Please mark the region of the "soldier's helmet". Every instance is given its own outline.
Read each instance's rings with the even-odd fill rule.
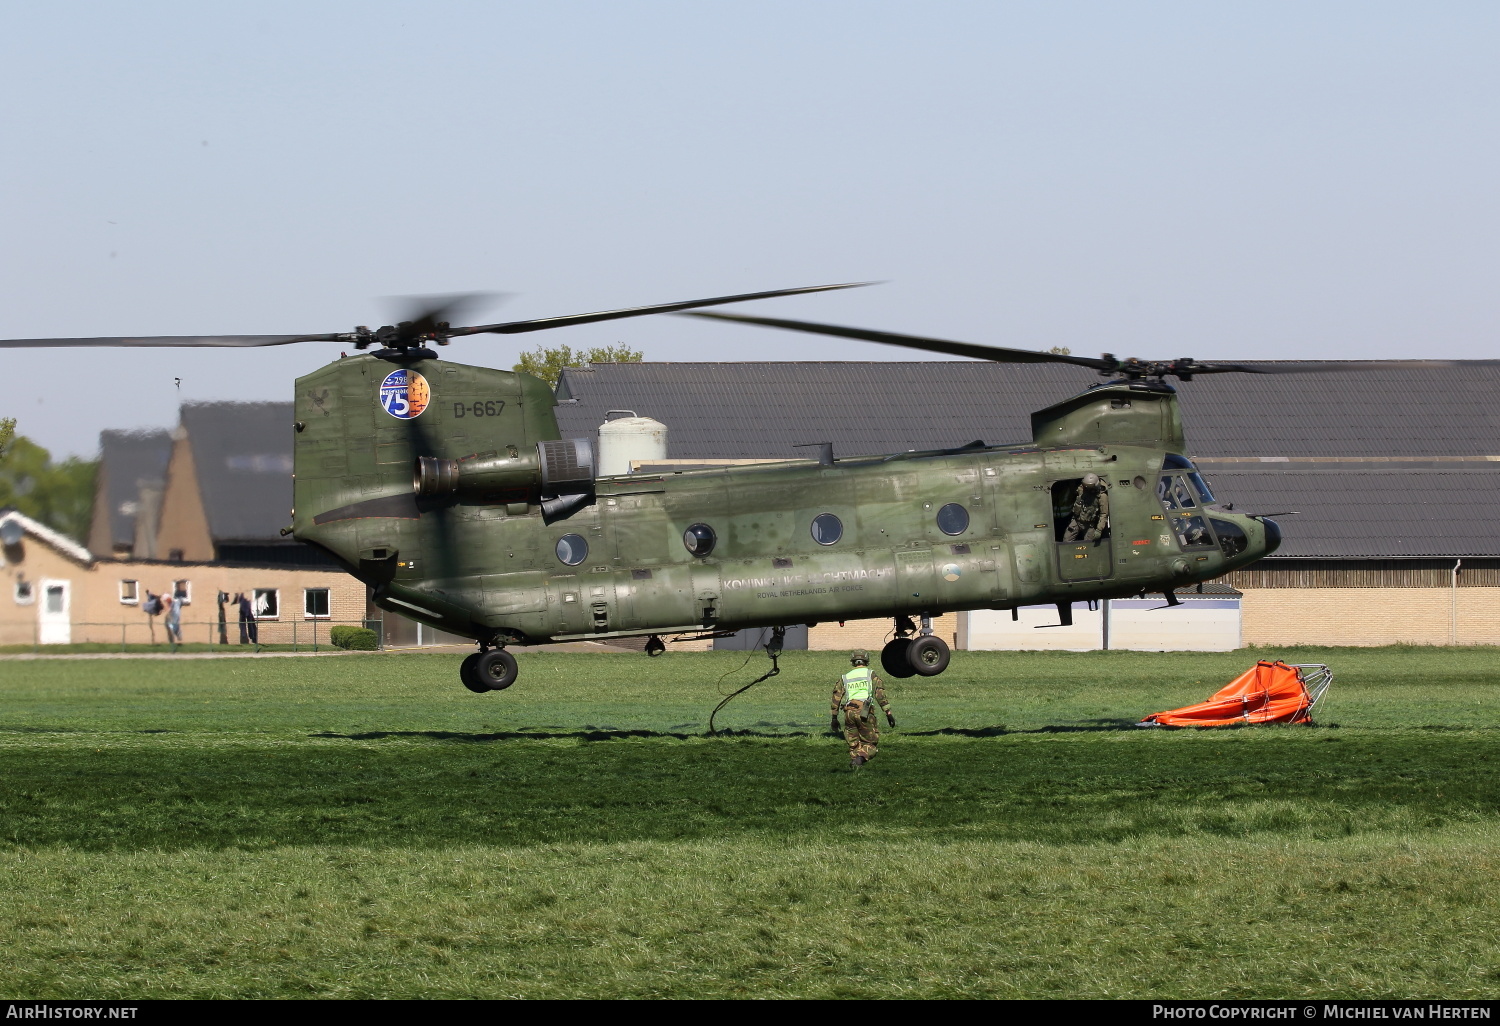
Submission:
[[[850,661],[852,665],[859,666],[867,666],[869,663],[869,656],[867,652],[863,650],[857,650],[851,653]]]
[[[1096,488],[1100,485],[1100,480],[1097,474],[1091,473],[1087,473],[1082,480],[1082,485],[1087,488]]]

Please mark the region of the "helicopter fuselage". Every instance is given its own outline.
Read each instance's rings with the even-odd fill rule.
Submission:
[[[545,383],[526,375],[449,363],[421,353],[362,356],[335,362],[298,381],[294,534],[326,550],[371,587],[377,606],[486,644],[536,643],[920,615],[1164,592],[1225,573],[1273,551],[1281,535],[1273,522],[1218,506],[1186,457],[1175,396],[1170,389],[1122,383],[1098,387],[1035,415],[1030,443],[595,478],[562,465],[552,395]],[[1108,523],[1087,537],[1065,540],[1083,477],[1097,474],[1108,495]]]

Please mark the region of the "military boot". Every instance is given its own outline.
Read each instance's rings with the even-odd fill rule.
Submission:
[[[866,757],[861,754],[857,754],[851,757],[851,770],[858,770],[864,766],[867,761]]]

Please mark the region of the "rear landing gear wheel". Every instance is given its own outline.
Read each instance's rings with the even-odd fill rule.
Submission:
[[[943,672],[949,664],[951,655],[948,645],[940,638],[934,635],[924,635],[912,640],[906,654],[907,659],[913,672],[923,676],[935,676]]]
[[[514,657],[503,648],[497,648],[481,654],[475,664],[475,675],[480,682],[487,686],[488,690],[497,691],[506,689],[514,683],[518,675],[518,666]]]
[[[665,651],[666,645],[659,636],[653,635],[647,640],[644,650],[649,657],[658,657]]]
[[[886,644],[881,653],[881,666],[892,678],[908,678],[916,672],[908,658],[908,652],[913,642],[911,638],[897,638]]]
[[[489,686],[483,683],[478,677],[475,669],[481,654],[477,652],[469,655],[462,661],[459,672],[461,681],[466,688],[477,693],[484,693],[490,690]]]

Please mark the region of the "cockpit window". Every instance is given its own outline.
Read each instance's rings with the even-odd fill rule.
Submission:
[[[1182,476],[1174,476],[1173,493],[1179,508],[1187,509],[1195,507],[1196,503]]]
[[[1237,524],[1211,517],[1211,523],[1218,540],[1221,549],[1226,557],[1233,557],[1245,551],[1249,544],[1247,535]]]
[[[1184,516],[1171,519],[1171,524],[1183,548],[1209,548],[1215,544],[1215,539],[1209,531],[1203,517],[1199,516]]]
[[[1181,455],[1169,453],[1165,455],[1163,463],[1163,471],[1178,470],[1192,470],[1196,469],[1190,460]]]
[[[1187,475],[1187,476],[1205,504],[1215,502],[1214,497],[1207,483],[1199,472],[1195,471]]]
[[[1171,511],[1178,508],[1173,492],[1174,477],[1165,474],[1159,479],[1158,488],[1158,496],[1166,510]]]

